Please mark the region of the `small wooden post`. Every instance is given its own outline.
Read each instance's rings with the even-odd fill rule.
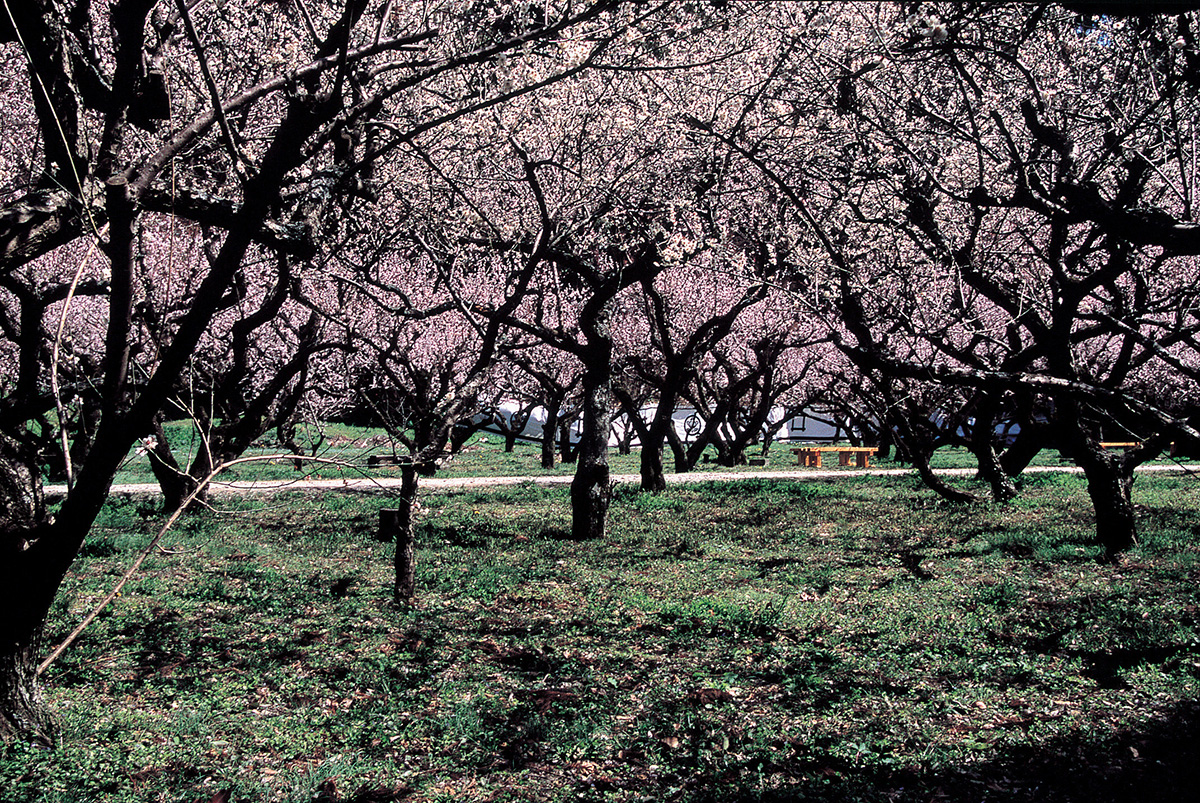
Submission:
[[[390,543],[395,541],[396,532],[399,524],[399,511],[395,509],[380,508],[379,513],[379,522],[376,534],[376,540],[381,543]]]

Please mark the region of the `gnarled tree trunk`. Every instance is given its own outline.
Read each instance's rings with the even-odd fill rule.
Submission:
[[[980,477],[989,483],[993,501],[1001,503],[1009,502],[1019,494],[1013,478],[1004,471],[996,453],[990,444],[979,447],[975,452],[978,462]]]
[[[665,390],[650,414],[648,423],[641,415],[641,406],[632,394],[619,387],[612,388],[630,422],[626,437],[636,434],[640,441],[640,490],[655,493],[665,490],[664,453],[668,427],[672,427],[672,416],[677,396],[669,389]]]
[[[980,477],[990,485],[993,501],[1003,503],[1010,501],[1019,494],[1011,476],[1004,471],[995,448],[994,430],[997,407],[994,400],[989,397],[983,401],[975,417],[975,421],[971,436],[971,450],[977,459]]]
[[[27,739],[47,745],[53,741],[54,722],[44,702],[37,674],[37,665],[46,611],[62,577],[54,577],[41,558],[45,548],[37,543],[46,536],[45,509],[39,478],[33,475],[35,463],[18,443],[0,434],[0,610],[3,614],[0,618],[0,742]]]
[[[931,489],[950,502],[961,503],[973,503],[981,501],[975,495],[958,489],[945,481],[933,471],[930,465],[930,454],[923,449],[913,448],[909,450],[913,463],[924,483]]]
[[[1010,444],[999,456],[1000,464],[1007,475],[1014,477],[1019,476],[1043,448],[1057,446],[1048,427],[1035,419],[1032,410],[1019,421],[1020,427]]]
[[[894,415],[892,421],[895,427],[896,443],[906,454],[926,486],[948,501],[956,503],[972,503],[980,501],[974,494],[956,488],[935,473],[930,464],[931,457],[936,448],[936,444],[932,439],[921,432],[902,411]]]
[[[10,620],[0,625],[0,741],[7,742],[22,739],[48,746],[53,742],[56,724],[44,700],[37,670],[42,641],[43,621],[35,621],[21,614],[6,614]],[[10,577],[3,582],[15,581]],[[10,604],[21,604],[18,600]]]
[[[64,508],[55,523],[42,523],[6,521],[0,531],[0,609],[4,614],[0,619],[0,740],[7,742],[16,739],[47,745],[52,744],[56,730],[55,721],[44,700],[37,671],[46,615],[94,515],[77,515],[77,511]]]
[[[158,483],[163,496],[164,511],[169,514],[178,509],[198,485],[198,481],[179,465],[167,440],[161,420],[155,420],[154,431],[156,442],[154,448],[150,450],[149,457],[150,468]],[[202,503],[206,493],[202,491],[194,502]]]
[[[1136,545],[1137,540],[1135,512],[1131,498],[1132,475],[1122,471],[1119,456],[1091,455],[1081,459],[1088,484],[1088,492],[1093,505],[1096,525],[1096,540],[1105,548],[1105,561],[1115,561],[1118,555]]]
[[[1107,450],[1100,445],[1099,427],[1082,413],[1078,401],[1062,401],[1055,410],[1063,437],[1064,451],[1083,469],[1088,485],[1088,493],[1094,508],[1096,541],[1105,548],[1105,560],[1114,561],[1120,553],[1126,551],[1137,543],[1136,520],[1131,495],[1133,479],[1132,464],[1120,450]]]
[[[607,460],[608,437],[612,414],[612,395],[610,389],[609,363],[606,358],[602,364],[597,362],[587,368],[583,380],[583,426],[577,450],[577,465],[570,492],[572,504],[572,537],[578,540],[604,538],[610,498],[610,472]]]
[[[688,457],[688,448],[683,438],[679,436],[673,425],[667,430],[666,439],[672,451],[674,462],[674,469],[675,473],[688,473],[693,467]]]

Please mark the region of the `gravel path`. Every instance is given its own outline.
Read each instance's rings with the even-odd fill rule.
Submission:
[[[734,481],[756,479],[774,479],[800,481],[813,481],[870,476],[916,476],[915,470],[902,468],[874,469],[846,469],[815,469],[779,470],[708,471],[666,475],[667,484],[682,484],[715,481]],[[212,486],[212,493],[246,494],[284,491],[326,491],[380,492],[400,486],[400,478],[347,477],[336,479],[306,479],[215,482]],[[420,486],[423,491],[500,487],[531,483],[545,486],[568,485],[573,480],[571,475],[523,476],[449,478],[439,477],[421,478]],[[115,494],[138,495],[154,495],[160,492],[157,484],[115,484],[110,491]],[[1142,465],[1137,472],[1200,473],[1200,464]],[[1082,469],[1072,466],[1039,466],[1027,468],[1025,473],[1080,473]],[[972,476],[977,472],[974,468],[936,469],[937,474],[947,476]],[[636,484],[641,480],[638,474],[614,474],[611,479],[619,484]],[[66,486],[52,485],[45,488],[46,495],[60,495],[66,492]]]

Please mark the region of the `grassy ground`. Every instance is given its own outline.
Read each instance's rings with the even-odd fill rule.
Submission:
[[[1120,567],[1097,564],[1085,490],[1076,476],[1040,475],[1009,506],[947,507],[908,478],[848,479],[833,483],[748,482],[678,487],[652,497],[618,488],[607,541],[570,542],[566,491],[533,487],[426,495],[420,521],[419,603],[400,612],[389,605],[389,546],[371,540],[382,497],[343,495],[222,500],[224,511],[186,519],[124,595],[48,673],[49,694],[63,724],[62,746],[49,752],[2,748],[0,790],[5,801],[415,801],[1017,801],[1193,800],[1200,772],[1200,485],[1188,478],[1141,477],[1136,488],[1143,542]],[[63,636],[145,543],[159,518],[150,501],[110,506],[53,613],[50,633]]]

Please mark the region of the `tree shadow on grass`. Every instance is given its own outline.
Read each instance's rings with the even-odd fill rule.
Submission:
[[[697,777],[687,784],[692,790],[679,799],[692,803],[781,803],[788,801],[927,801],[1038,803],[1182,803],[1196,800],[1200,784],[1200,701],[1184,701],[1143,722],[1138,728],[1124,729],[1107,736],[1081,734],[1003,748],[989,761],[954,765],[935,771],[900,770],[892,772],[870,772],[833,761],[788,762],[796,782],[782,790],[738,790],[734,775]]]
[[[566,541],[575,540],[569,528],[553,525],[531,527],[519,522],[510,525],[468,521],[452,523],[439,523],[423,522],[417,525],[417,543],[435,544],[440,543],[469,549],[488,548],[493,545],[532,540],[549,540]]]

